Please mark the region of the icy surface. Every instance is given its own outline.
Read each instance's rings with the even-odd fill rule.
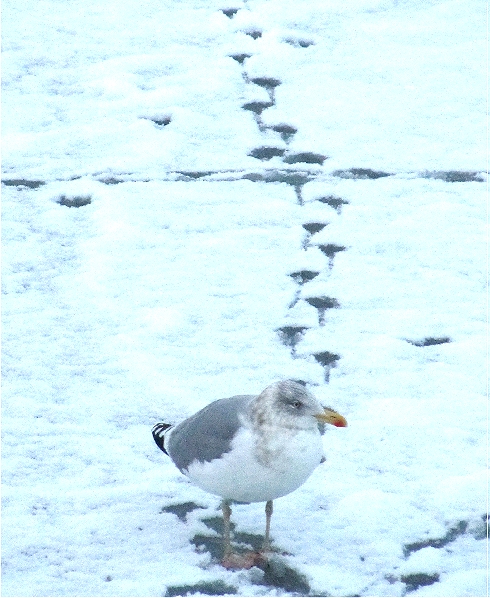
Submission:
[[[481,0],[353,0],[145,1],[141,3],[7,0],[3,8],[3,528],[3,596],[156,596],[192,593],[253,595],[482,596],[487,593],[486,354],[485,76],[486,4]],[[254,394],[278,378],[302,379],[323,403],[338,409],[349,421],[348,429],[329,429],[324,437],[326,459],[302,488],[276,501],[271,534],[278,554],[269,571],[228,572],[217,563],[219,500],[192,486],[153,443],[150,426],[159,421],[178,422],[215,399],[236,394]],[[234,506],[235,537],[253,545],[264,532],[263,504]]]

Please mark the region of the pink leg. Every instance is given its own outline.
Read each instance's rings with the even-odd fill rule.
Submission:
[[[224,545],[224,559],[226,559],[232,554],[230,535],[230,519],[232,511],[228,501],[224,500],[223,499],[222,506],[224,525],[223,537]]]
[[[263,547],[262,551],[267,552],[271,550],[270,537],[270,527],[271,519],[273,511],[273,502],[274,501],[270,500],[266,502],[265,510],[266,516],[266,526]]]

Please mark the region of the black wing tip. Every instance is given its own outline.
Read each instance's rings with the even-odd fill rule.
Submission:
[[[159,423],[152,427],[152,434],[156,444],[164,453],[168,455],[168,453],[164,445],[165,432],[173,426],[165,423]]]

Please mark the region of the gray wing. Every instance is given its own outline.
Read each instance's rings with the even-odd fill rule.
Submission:
[[[203,409],[181,423],[172,430],[168,443],[168,453],[175,464],[183,473],[193,461],[208,462],[219,457],[230,450],[232,441],[240,426],[240,415],[246,412],[249,402],[255,396],[241,395],[216,401],[210,404]]]

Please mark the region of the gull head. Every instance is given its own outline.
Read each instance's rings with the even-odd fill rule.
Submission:
[[[347,423],[344,417],[332,409],[323,407],[315,397],[301,384],[292,380],[284,380],[270,385],[252,401],[252,418],[258,426],[277,426],[292,429],[317,429],[319,423],[328,423],[337,427],[346,427]]]

